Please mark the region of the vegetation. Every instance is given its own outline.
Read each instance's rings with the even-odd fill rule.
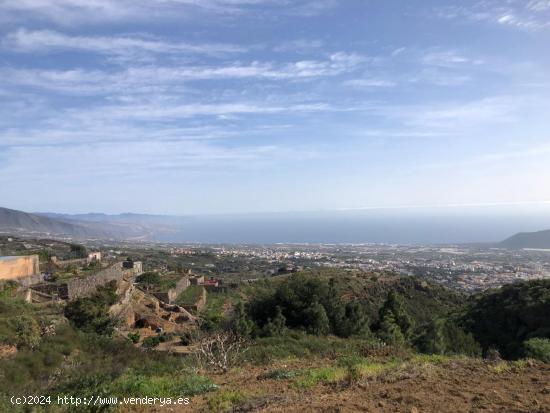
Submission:
[[[137,332],[131,332],[129,333],[128,334],[128,338],[131,342],[135,344],[139,342],[140,340],[140,334]]]
[[[504,358],[516,359],[525,355],[524,342],[532,338],[550,338],[550,287],[550,280],[535,280],[503,286],[501,289],[474,296],[470,302],[463,318],[463,323],[466,329],[470,331],[485,351],[491,348],[497,349]]]
[[[520,283],[478,295],[468,299],[415,278],[368,274],[352,275],[329,271],[303,273],[273,278],[235,292],[209,294],[206,307],[197,315],[203,319],[203,331],[191,331],[182,337],[182,342],[197,351],[194,355],[183,357],[157,351],[160,343],[173,340],[175,335],[161,334],[143,338],[139,333],[112,334],[116,325],[109,315],[109,307],[118,301],[115,282],[99,288],[94,295],[69,302],[66,307],[29,305],[18,299],[13,285],[6,285],[0,293],[0,343],[17,347],[17,354],[0,360],[0,411],[4,408],[7,395],[20,394],[135,396],[189,396],[215,392],[204,399],[211,411],[227,411],[238,407],[253,396],[245,390],[219,389],[207,375],[225,374],[223,382],[238,369],[254,368],[261,371],[260,380],[276,380],[297,392],[319,386],[327,386],[345,389],[364,384],[365,380],[417,373],[424,367],[459,362],[463,356],[478,357],[493,347],[508,359],[528,357],[550,363],[550,281]],[[505,374],[529,368],[525,361],[501,361],[481,365],[493,374]],[[136,280],[147,289],[164,288],[174,280],[149,271]],[[202,291],[203,286],[191,286],[178,299],[178,304],[194,304]]]
[[[88,254],[86,247],[82,245],[78,244],[70,244],[70,252],[72,257],[75,258],[85,258],[89,255]]]
[[[481,348],[471,333],[466,332],[452,319],[435,319],[421,328],[419,333],[415,340],[415,346],[420,352],[428,354],[457,355],[461,354],[476,357],[481,356]]]
[[[196,373],[193,360],[156,352],[148,353],[145,358],[142,351],[134,347],[129,340],[114,338],[74,328],[72,323],[60,323],[55,330],[55,334],[44,335],[40,341],[34,348],[22,347],[14,358],[0,359],[0,411],[17,411],[9,402],[9,395],[48,394],[55,398],[59,395],[86,397],[94,395],[113,397],[177,397],[198,395],[217,390],[217,386],[209,379]],[[88,412],[111,411],[107,408],[96,408],[80,406],[68,411]],[[44,314],[33,314],[37,319]]]
[[[109,314],[109,307],[116,303],[117,299],[116,288],[116,281],[112,281],[106,285],[98,288],[96,293],[89,297],[79,298],[69,303],[65,309],[65,315],[71,322],[74,326],[84,331],[93,332],[99,334],[110,335],[113,331],[114,323]]]
[[[524,342],[525,355],[530,358],[536,359],[550,364],[550,339],[533,338]]]
[[[40,324],[42,320],[37,314],[33,306],[16,299],[14,286],[6,286],[4,290],[0,293],[0,344],[12,345],[20,349],[32,349],[40,342],[41,334]]]
[[[252,297],[246,308],[246,315],[239,310],[237,312],[238,319],[234,322],[236,326],[244,326],[249,323],[242,317],[247,317],[253,322],[251,333],[255,336],[268,336],[280,334],[285,327],[302,330],[315,335],[333,334],[342,337],[349,337],[353,335],[368,334],[368,321],[358,303],[353,301],[347,303],[342,300],[340,292],[336,289],[335,282],[329,280],[308,275],[299,274],[289,277],[276,287],[272,289],[267,289]]]
[[[202,293],[204,287],[199,285],[191,285],[179,295],[175,302],[179,305],[194,305],[199,298]]]
[[[157,287],[161,284],[161,279],[160,275],[156,272],[145,272],[137,277],[136,278],[136,282],[141,285],[147,290]]]

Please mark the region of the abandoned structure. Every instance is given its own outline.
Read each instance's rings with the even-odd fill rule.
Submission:
[[[0,257],[0,281],[16,281],[24,286],[28,286],[39,282],[42,280],[39,268],[39,259],[38,255],[31,255],[27,256],[8,256]]]
[[[143,269],[142,262],[138,261],[134,261],[130,258],[128,258],[122,263],[122,267],[127,270],[133,270],[134,275],[139,275],[143,273]]]
[[[134,269],[125,269],[120,261],[96,273],[83,278],[75,277],[65,281],[54,283],[43,283],[32,286],[30,300],[35,301],[70,300],[87,296],[95,292],[98,287],[106,284],[111,281],[115,281],[119,283],[124,279],[133,279],[134,275]]]
[[[151,292],[155,297],[161,301],[170,304],[174,303],[178,296],[191,285],[190,280],[188,276],[184,276],[176,283],[175,287],[169,289],[169,290],[161,292]]]
[[[88,254],[87,261],[88,263],[95,262],[100,262],[102,258],[101,252],[97,251],[98,252],[92,252]]]

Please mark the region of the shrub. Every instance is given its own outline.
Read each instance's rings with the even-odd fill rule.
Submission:
[[[15,333],[15,345],[19,348],[27,348],[31,349],[35,347],[40,341],[40,327],[38,323],[34,318],[29,315],[21,315],[13,318],[11,322]]]
[[[161,279],[159,274],[155,272],[145,272],[137,277],[136,280],[137,283],[144,285],[146,289],[150,289],[154,287],[159,286],[161,283]]]
[[[86,247],[82,245],[78,244],[70,244],[70,249],[72,257],[77,258],[85,258],[89,255],[88,254]]]
[[[525,355],[530,358],[536,359],[550,364],[550,339],[542,338],[533,338],[524,342]]]
[[[286,380],[291,379],[296,377],[298,373],[296,371],[284,369],[278,369],[261,376],[260,378],[263,379],[282,380]]]
[[[233,410],[234,407],[239,404],[246,400],[246,396],[242,392],[238,391],[223,391],[215,395],[208,400],[208,406],[212,412],[227,412]]]
[[[145,338],[142,343],[142,347],[147,348],[153,348],[158,346],[161,342],[161,337],[159,336],[152,336]]]
[[[128,334],[128,338],[131,342],[136,343],[138,343],[140,339],[140,335],[139,332],[129,332]]]
[[[200,361],[203,366],[207,368],[211,368],[225,373],[232,367],[236,366],[239,362],[243,361],[243,355],[248,349],[246,341],[243,338],[230,333],[223,332],[208,336],[203,338],[199,344],[198,355]]]
[[[96,293],[89,297],[79,298],[70,302],[65,308],[64,314],[71,322],[76,327],[82,330],[99,334],[108,335],[112,334],[114,327],[114,321],[109,314],[109,307],[116,303],[117,299],[116,288],[117,288],[116,281],[113,281],[104,286],[98,287]]]
[[[111,387],[115,393],[130,397],[141,397],[145,396],[154,397],[168,397],[193,396],[206,393],[217,389],[217,386],[211,382],[208,378],[194,374],[178,375],[143,375],[131,370],[115,380]]]
[[[334,383],[339,381],[343,378],[345,373],[340,369],[329,367],[325,367],[327,368],[322,368],[306,370],[300,378],[296,380],[295,385],[299,388],[306,389],[314,387],[320,384],[327,384]]]
[[[347,386],[353,386],[357,384],[362,377],[361,364],[362,360],[357,357],[347,357],[339,361],[339,365],[345,368],[345,376],[344,380]]]

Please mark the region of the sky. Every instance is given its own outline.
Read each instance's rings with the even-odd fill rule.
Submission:
[[[152,0],[0,0],[0,206],[29,211],[184,214],[238,213],[272,211],[304,211],[485,205],[550,205],[550,0]]]

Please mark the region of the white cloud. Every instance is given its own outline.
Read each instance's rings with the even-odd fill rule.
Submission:
[[[31,18],[53,21],[62,25],[69,25],[132,20],[169,19],[173,20],[191,18],[198,13],[206,13],[224,16],[237,16],[254,11],[258,11],[258,6],[267,6],[281,13],[306,17],[317,15],[338,4],[335,0],[189,0],[16,0],[0,0],[0,20],[9,21],[26,21]]]
[[[303,53],[308,52],[322,48],[325,44],[324,41],[317,39],[296,39],[294,40],[286,41],[281,43],[273,48],[274,51],[279,52],[288,52]]]
[[[469,136],[473,130],[491,130],[504,125],[511,125],[516,123],[535,108],[549,103],[532,96],[519,96],[504,95],[500,96],[494,96],[463,102],[441,102],[434,104],[402,105],[372,105],[364,110],[374,115],[389,119],[394,127],[399,126],[413,128],[410,132],[431,133],[449,132]]]
[[[527,7],[528,9],[539,12],[544,11],[550,10],[550,0],[532,0],[528,3]]]
[[[389,88],[394,87],[398,84],[396,82],[391,80],[378,78],[361,78],[359,79],[353,79],[343,82],[343,85],[348,87],[361,89],[366,88],[364,89],[375,88]]]
[[[482,22],[517,28],[525,30],[534,31],[550,28],[550,2],[547,0],[509,0],[505,1],[499,0],[486,0],[477,2],[471,6],[463,6],[437,7],[437,13],[440,17],[457,20],[465,20],[473,22]]]
[[[236,63],[216,66],[186,66],[164,67],[152,66],[130,67],[121,71],[86,70],[81,69],[67,70],[51,70],[0,68],[0,74],[3,79],[9,79],[5,86],[31,86],[61,93],[89,95],[98,94],[109,94],[125,91],[133,93],[147,93],[171,90],[175,87],[180,87],[182,83],[200,80],[231,79],[244,79],[249,78],[273,80],[295,80],[338,75],[355,70],[363,59],[360,55],[340,52],[332,55],[326,60],[304,60],[288,63],[254,62],[247,64]]]
[[[46,53],[59,50],[77,50],[108,55],[132,55],[144,53],[173,54],[195,54],[218,55],[246,52],[245,47],[227,44],[194,44],[182,42],[171,42],[152,37],[139,37],[119,36],[115,37],[105,36],[71,36],[51,30],[28,31],[22,28],[5,36],[2,44],[6,49],[22,52]]]
[[[291,113],[308,113],[332,110],[330,106],[323,103],[312,103],[294,104],[283,106],[278,106],[253,102],[232,102],[228,103],[210,104],[205,103],[181,104],[124,105],[108,106],[103,106],[97,109],[69,111],[71,118],[87,123],[91,118],[95,122],[102,122],[119,120],[132,121],[147,121],[156,120],[164,122],[200,116],[215,116],[240,114],[245,115]]]
[[[426,53],[421,59],[421,63],[425,65],[432,66],[447,67],[451,68],[466,65],[479,65],[484,62],[480,59],[472,59],[461,54],[455,51],[435,51]]]

